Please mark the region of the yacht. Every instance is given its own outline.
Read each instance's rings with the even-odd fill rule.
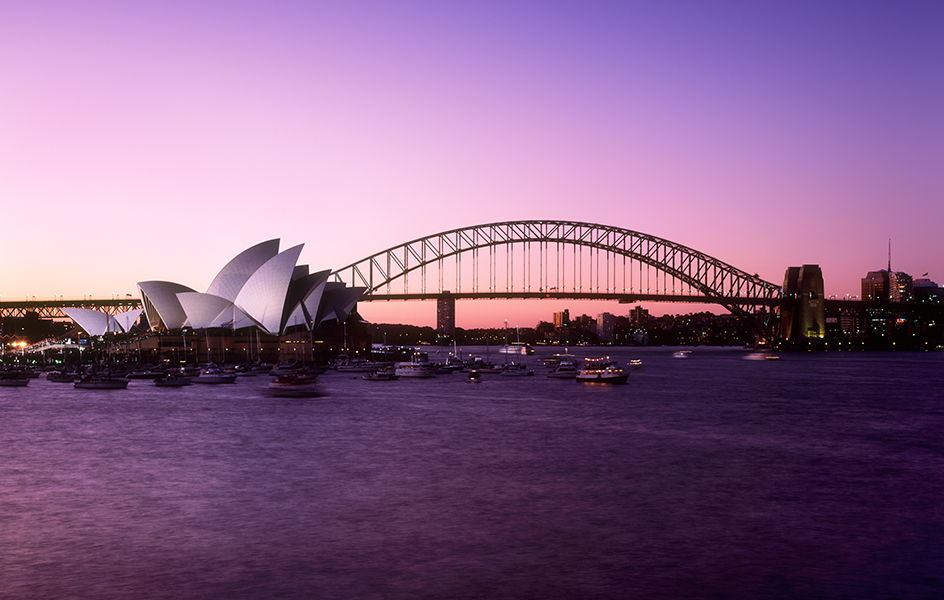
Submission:
[[[228,384],[235,383],[237,376],[236,374],[227,374],[217,367],[206,367],[200,371],[200,374],[192,379],[192,383],[207,384],[221,384],[226,383]]]
[[[547,374],[547,378],[568,379],[572,379],[576,378],[578,371],[576,363],[572,360],[560,360],[557,366]]]
[[[429,378],[436,377],[436,366],[430,363],[426,353],[414,353],[411,361],[407,362],[397,362],[394,373],[399,377],[416,378]]]
[[[626,383],[629,375],[630,374],[621,368],[607,357],[596,359],[586,359],[584,364],[575,377],[576,381],[607,383]]]

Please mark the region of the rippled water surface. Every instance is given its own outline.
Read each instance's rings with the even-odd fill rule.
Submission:
[[[606,386],[548,379],[534,356],[528,358],[537,376],[524,378],[489,376],[475,385],[456,374],[423,381],[369,382],[331,371],[320,379],[325,398],[280,400],[263,395],[269,377],[241,378],[236,384],[165,389],[137,380],[124,391],[78,390],[39,378],[25,388],[0,388],[0,598],[384,598],[944,598],[944,353],[796,354],[777,361],[748,361],[741,350],[695,349],[690,359],[672,359],[670,349],[615,349],[613,357],[644,360],[626,386]],[[586,349],[578,356],[600,356],[599,349]]]

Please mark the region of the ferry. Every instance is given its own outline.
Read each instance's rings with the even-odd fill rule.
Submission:
[[[587,382],[610,383],[622,384],[627,382],[629,373],[621,368],[607,357],[595,359],[586,359],[584,364],[575,377],[577,381]]]

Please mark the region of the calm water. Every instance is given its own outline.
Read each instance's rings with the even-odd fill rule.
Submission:
[[[534,356],[535,378],[492,377],[474,385],[457,374],[426,381],[367,382],[334,372],[321,377],[324,399],[276,399],[262,396],[269,377],[242,378],[234,385],[164,389],[136,380],[124,391],[73,390],[72,386],[34,379],[28,388],[0,388],[0,597],[5,599],[296,598],[940,598],[944,596],[944,353],[789,355],[780,361],[746,361],[742,351],[697,349],[688,360],[673,359],[669,349],[611,351],[620,359],[641,358],[645,364],[625,386],[603,386],[547,379]]]

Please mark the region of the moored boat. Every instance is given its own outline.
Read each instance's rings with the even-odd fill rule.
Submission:
[[[584,364],[575,377],[577,381],[587,382],[610,383],[626,383],[629,375],[629,373],[622,369],[607,357],[595,359],[586,359]]]
[[[218,368],[213,367],[209,367],[201,370],[200,374],[192,379],[192,383],[207,384],[230,384],[235,383],[237,376],[236,374],[227,374],[223,372]]]
[[[168,374],[154,380],[154,385],[158,387],[178,387],[187,386],[192,384],[192,378],[179,374]]]
[[[315,378],[305,377],[301,377],[294,375],[282,375],[272,380],[267,389],[268,396],[279,397],[319,397],[324,395],[316,383]]]
[[[571,360],[561,360],[555,369],[546,374],[548,378],[564,379],[572,379],[577,376],[578,370],[575,362]]]
[[[7,387],[23,387],[28,385],[30,377],[28,375],[25,371],[17,371],[0,371],[0,386]]]
[[[362,376],[362,379],[370,381],[394,381],[400,379],[393,368],[382,368]]]
[[[413,356],[411,361],[407,362],[400,362],[396,363],[395,374],[400,377],[413,378],[431,378],[436,377],[436,367],[429,362],[426,354],[417,352]]]
[[[126,389],[129,383],[127,379],[115,377],[105,374],[85,375],[74,382],[74,387],[81,389]]]

